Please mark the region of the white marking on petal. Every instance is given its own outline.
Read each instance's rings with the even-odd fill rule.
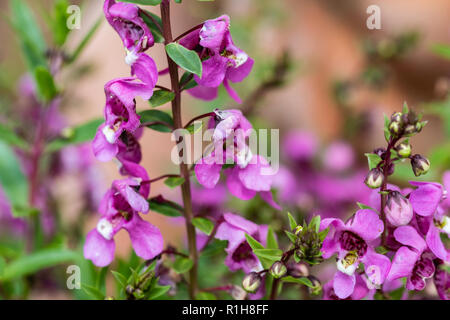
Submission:
[[[105,239],[110,240],[112,239],[113,229],[113,225],[106,219],[100,219],[97,225],[97,230]]]
[[[105,126],[102,131],[106,139],[110,144],[114,144],[115,142],[115,131],[111,128],[109,126]]]
[[[244,52],[240,52],[235,56],[234,61],[235,59],[235,68],[237,68],[244,64],[248,59],[248,55]]]
[[[127,52],[127,54],[125,58],[125,61],[127,65],[131,66],[137,61],[138,57],[135,53],[136,52],[126,50]]]
[[[444,216],[441,223],[443,232],[444,232],[448,235],[450,236],[450,218],[446,216]]]

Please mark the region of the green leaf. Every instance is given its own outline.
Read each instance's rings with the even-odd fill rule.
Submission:
[[[315,232],[318,233],[320,228],[321,217],[317,215],[312,218],[309,224],[309,227],[314,229]]]
[[[58,138],[54,140],[47,145],[46,152],[54,152],[59,150],[70,145],[74,145],[79,144],[93,140],[97,131],[98,127],[104,122],[104,119],[95,119],[83,124],[76,127],[68,128],[64,129],[62,135],[65,137]]]
[[[115,271],[111,271],[111,272],[116,280],[120,285],[121,287],[125,287],[127,284],[127,278],[123,275],[120,273]]]
[[[297,240],[297,236],[294,234],[290,232],[285,230],[285,232],[289,239],[293,244],[295,244]]]
[[[283,282],[292,283],[296,283],[304,285],[308,287],[313,288],[314,287],[312,283],[308,278],[304,277],[299,278],[295,278],[291,276],[288,276],[281,278],[282,283]]]
[[[158,122],[147,126],[147,127],[156,131],[163,132],[172,132],[173,124],[173,120],[171,116],[167,113],[160,110],[148,110],[138,113],[141,117],[141,124],[147,123]]]
[[[96,22],[89,30],[85,36],[83,38],[69,58],[69,62],[71,63],[75,61],[76,61],[83,51],[98,29],[102,23],[104,18],[102,15]]]
[[[203,122],[199,121],[195,121],[195,122],[188,126],[186,129],[190,134],[194,134],[202,130],[203,126]]]
[[[148,103],[150,103],[152,107],[157,107],[165,104],[171,101],[175,98],[175,94],[173,92],[165,90],[156,90],[158,91],[154,91],[152,96]]]
[[[77,261],[80,255],[73,251],[66,249],[62,249],[45,249],[19,258],[8,264],[5,269],[1,280],[5,281],[18,278],[24,276],[35,273],[43,269],[66,263]]]
[[[214,240],[205,247],[201,252],[201,256],[204,257],[208,257],[213,256],[217,254],[224,252],[222,251],[228,246],[227,241],[214,239]]]
[[[380,254],[384,254],[383,255],[387,253],[389,251],[383,246],[379,246],[375,248],[375,251]]]
[[[164,182],[164,184],[171,188],[173,188],[177,187],[181,185],[185,182],[185,179],[182,177],[168,177]]]
[[[254,249],[253,251],[255,255],[259,258],[261,258],[273,261],[277,261],[281,259],[283,252],[279,249]]]
[[[274,232],[272,228],[272,227],[269,226],[268,229],[266,242],[267,244],[267,248],[270,249],[278,249],[278,243]]]
[[[160,297],[167,293],[171,288],[171,286],[169,285],[167,286],[156,286],[152,288],[148,294],[148,300],[155,300]]]
[[[67,8],[68,8],[70,4],[67,0],[55,0],[53,8],[53,15],[50,20],[50,24],[54,43],[60,47],[66,42],[67,37],[71,30],[67,27],[67,20],[69,16],[67,12]]]
[[[22,171],[20,166],[20,162],[17,158],[14,152],[7,144],[0,140],[0,184],[3,190],[10,201],[14,216],[19,217],[24,213],[29,213],[28,200],[29,190],[28,181]]]
[[[182,76],[180,80],[180,87],[182,87],[184,91],[185,90],[191,89],[197,86],[198,85],[194,78],[192,73],[186,71]]]
[[[171,43],[166,46],[166,51],[170,58],[179,66],[185,70],[195,74],[201,77],[202,75],[202,64],[200,59],[198,55],[195,51],[190,50],[177,43]]]
[[[212,232],[214,228],[214,223],[211,221],[205,218],[199,217],[200,218],[196,218],[192,219],[192,224],[198,229],[204,233],[209,236]]]
[[[256,240],[250,235],[249,234],[245,234],[246,239],[248,243],[252,249],[253,250],[260,249],[264,249],[264,246]]]
[[[32,12],[26,3],[22,0],[10,0],[11,16],[12,16],[11,21],[14,28],[18,36],[23,53],[28,67],[31,72],[38,66],[47,66],[45,55],[46,49],[47,47],[45,43],[44,38]]]
[[[319,237],[319,239],[323,242],[327,235],[329,231],[329,228],[327,228],[323,230],[318,233]]]
[[[209,292],[199,292],[196,296],[196,300],[217,300],[217,297],[213,294]]]
[[[38,95],[43,102],[46,103],[50,102],[54,98],[55,98],[58,93],[53,77],[47,68],[42,66],[37,66],[34,71],[34,76],[36,83]]]
[[[4,272],[6,266],[6,262],[4,258],[1,255],[0,258],[0,280]]]
[[[288,214],[287,212],[290,226],[291,231],[292,230],[294,230],[297,226],[298,225],[296,221],[292,215],[288,212]]]
[[[160,4],[162,0],[117,0],[120,2],[125,2],[138,4],[143,5],[147,5],[156,6]]]
[[[442,57],[450,60],[450,45],[446,44],[434,44],[431,49],[434,53]]]
[[[171,217],[175,217],[182,216],[184,210],[181,206],[174,202],[165,199],[161,196],[159,196],[148,200],[150,210],[161,214],[167,216]]]
[[[375,212],[379,212],[378,211],[371,207],[362,203],[358,202],[357,203],[358,207],[361,209],[367,209],[371,210]]]
[[[5,125],[1,124],[3,125],[0,125],[0,140],[1,140],[7,143],[8,145],[16,147],[23,149],[27,149],[28,147],[28,143],[20,137],[10,128]]]
[[[149,11],[142,9],[141,8],[140,16],[144,21],[149,28],[154,38],[155,43],[163,43],[165,40],[163,35],[161,32],[162,26],[162,22],[160,17],[153,13]],[[154,21],[158,23],[159,27],[156,25]],[[148,15],[150,15],[153,19],[149,18]]]
[[[403,105],[402,112],[404,114],[410,113],[409,112],[409,108],[407,102],[405,101]]]
[[[389,117],[386,116],[386,114],[384,114],[384,133],[385,139],[388,143],[390,140],[391,134],[389,129],[389,125],[390,121]]]
[[[105,299],[105,295],[98,289],[96,287],[85,284],[82,284],[81,286],[83,290],[84,291],[91,297],[96,300],[103,300]]]
[[[184,257],[177,257],[173,265],[173,268],[176,273],[181,274],[187,272],[191,269],[193,265],[193,261],[191,259]]]
[[[378,164],[382,161],[381,157],[376,154],[370,153],[365,153],[366,158],[367,156],[368,161],[368,165],[370,170],[377,167]]]

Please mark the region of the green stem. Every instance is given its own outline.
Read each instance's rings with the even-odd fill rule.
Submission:
[[[196,241],[196,235],[195,228],[192,223],[193,215],[190,184],[190,171],[186,163],[182,162],[180,165],[180,172],[185,181],[181,186],[182,195],[184,207],[184,214],[188,239],[189,257],[193,262],[193,266],[189,273],[189,295],[191,299],[195,299],[197,288],[198,255]],[[183,128],[181,114],[181,92],[179,82],[178,66],[166,53],[169,68],[172,90],[175,94],[175,97],[172,101],[172,111],[174,123],[174,129],[179,129]],[[165,41],[165,46],[173,41],[170,17],[170,0],[163,0],[160,6],[161,10],[161,16],[163,27],[163,34]]]

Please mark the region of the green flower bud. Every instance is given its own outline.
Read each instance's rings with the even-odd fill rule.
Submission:
[[[70,127],[68,127],[64,128],[61,132],[61,136],[66,139],[70,139],[74,137],[75,133],[75,131],[74,129]]]
[[[389,130],[393,135],[398,134],[401,130],[401,123],[399,122],[391,122],[389,125]]]
[[[415,176],[419,176],[425,174],[429,171],[430,167],[430,163],[429,160],[422,156],[418,154],[412,156],[411,161],[412,168],[415,175]]]
[[[408,158],[411,154],[411,146],[409,143],[403,142],[402,142],[395,148],[398,154],[401,158]]]
[[[416,125],[412,124],[408,124],[408,126],[407,124],[404,130],[404,133],[408,135],[412,134],[416,132]]]
[[[242,286],[246,292],[252,293],[256,292],[259,288],[261,284],[261,278],[259,274],[255,272],[251,272],[245,276],[242,282]]]
[[[370,170],[366,177],[365,182],[366,185],[370,188],[376,189],[377,188],[381,187],[384,181],[384,176],[381,170],[377,168],[373,168],[375,169]]]
[[[396,112],[392,114],[391,118],[391,122],[396,122],[401,123],[402,121],[402,113],[400,112]]]
[[[271,267],[269,271],[272,276],[277,279],[282,277],[287,274],[287,269],[284,263],[280,261],[276,261]]]
[[[311,295],[320,295],[322,291],[322,285],[319,279],[312,275],[307,278],[312,282],[313,286],[312,288],[309,288],[309,291]]]

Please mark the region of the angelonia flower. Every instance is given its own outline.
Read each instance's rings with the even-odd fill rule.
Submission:
[[[210,128],[214,128],[213,139],[215,149],[209,155],[205,156],[196,163],[195,168],[195,173],[198,181],[203,187],[211,189],[215,187],[219,181],[221,172],[224,166],[229,164],[232,165],[224,170],[227,187],[231,194],[243,200],[251,200],[258,192],[263,200],[276,209],[280,209],[279,205],[272,199],[271,187],[274,177],[274,173],[270,165],[266,159],[259,155],[254,155],[247,144],[246,139],[251,132],[252,127],[249,121],[243,116],[241,111],[237,110],[229,110],[223,111],[215,110],[216,117],[209,124]]]
[[[399,192],[397,191],[390,191],[387,196],[387,200],[385,210],[387,220],[394,226],[398,226],[405,225],[409,223],[413,217],[413,209],[410,201]]]
[[[101,202],[99,209],[101,216],[96,228],[88,233],[84,247],[84,254],[85,258],[92,260],[95,265],[101,267],[107,266],[113,261],[115,248],[114,237],[122,228],[128,231],[133,247],[137,255],[146,260],[151,259],[158,255],[163,249],[163,240],[160,231],[154,226],[140,217],[139,213],[146,213],[150,210],[147,200],[151,185],[140,182],[148,180],[148,176],[144,168],[137,164],[127,162],[123,164],[126,169],[130,177],[125,179],[114,181],[111,188],[107,192]]]
[[[404,245],[398,249],[392,261],[390,272],[389,270],[388,280],[392,280],[400,278],[407,277],[407,281],[406,288],[409,290],[423,290],[425,287],[425,279],[430,278],[434,275],[435,270],[431,255],[427,253],[427,246],[424,240],[414,228],[410,226],[402,226],[394,230],[394,236],[397,241]]]
[[[322,247],[323,257],[328,260],[332,255],[337,254],[337,271],[334,276],[333,285],[334,292],[338,298],[345,299],[352,295],[355,289],[357,270],[360,262],[364,264],[364,271],[369,282],[374,286],[380,286],[385,280],[390,268],[390,259],[384,255],[376,253],[374,248],[375,242],[380,236],[384,229],[383,222],[374,211],[367,209],[363,209],[357,211],[351,220],[345,224],[342,220],[334,218],[328,218],[321,221],[320,230],[331,228],[325,239]]]
[[[140,126],[140,118],[136,111],[136,97],[140,96],[144,100],[150,99],[158,79],[158,73],[155,61],[143,52],[154,44],[154,40],[150,31],[139,14],[139,8],[134,4],[105,0],[104,5],[104,13],[107,20],[120,36],[127,52],[126,62],[131,66],[131,77],[120,78],[109,81],[105,86],[106,103],[104,111],[105,123],[100,126],[92,144],[94,154],[99,161],[111,161],[114,157],[118,160],[120,174],[129,178],[114,181],[111,188],[107,191],[102,200],[99,209],[101,216],[96,228],[88,233],[84,247],[84,254],[85,258],[92,260],[95,265],[102,267],[110,264],[114,258],[115,244],[113,238],[119,230],[124,229],[128,231],[134,250],[138,256],[144,259],[151,259],[160,254],[163,249],[163,241],[160,231],[154,226],[141,218],[139,213],[146,213],[150,210],[147,200],[150,190],[149,177],[145,169],[138,164],[142,158],[142,153],[138,140],[143,132]]]
[[[246,239],[245,234],[248,234],[264,245],[266,244],[267,230],[267,226],[265,225],[260,226],[235,214],[229,213],[225,213],[223,216],[223,221],[219,225],[215,236],[217,239],[229,241],[226,250],[227,256],[225,260],[225,265],[227,265],[232,272],[241,269],[246,273],[261,271],[263,268],[257,257],[254,255],[252,250]]]
[[[241,99],[230,85],[229,81],[236,83],[245,79],[251,71],[253,66],[254,62],[244,51],[234,45],[229,29],[230,25],[230,19],[228,15],[223,15],[215,19],[205,21],[201,29],[193,31],[180,40],[180,44],[189,49],[194,50],[198,53],[201,60],[203,69],[201,78],[195,75],[194,78],[198,85],[187,91],[192,95],[197,98],[205,100],[212,100],[216,98],[218,93],[218,87],[223,84],[228,93],[236,102],[241,103]]]
[[[126,63],[132,65],[137,60],[138,54],[153,46],[154,40],[152,33],[144,21],[139,14],[139,7],[131,3],[117,2],[114,0],[105,0],[103,9],[106,19],[119,35],[127,52]]]
[[[355,283],[353,292],[348,296],[344,298],[340,298],[336,293],[334,289],[334,281],[333,279],[326,283],[323,288],[324,293],[323,298],[325,300],[360,300],[364,298],[369,294],[369,290],[363,277],[359,274],[355,274]]]

